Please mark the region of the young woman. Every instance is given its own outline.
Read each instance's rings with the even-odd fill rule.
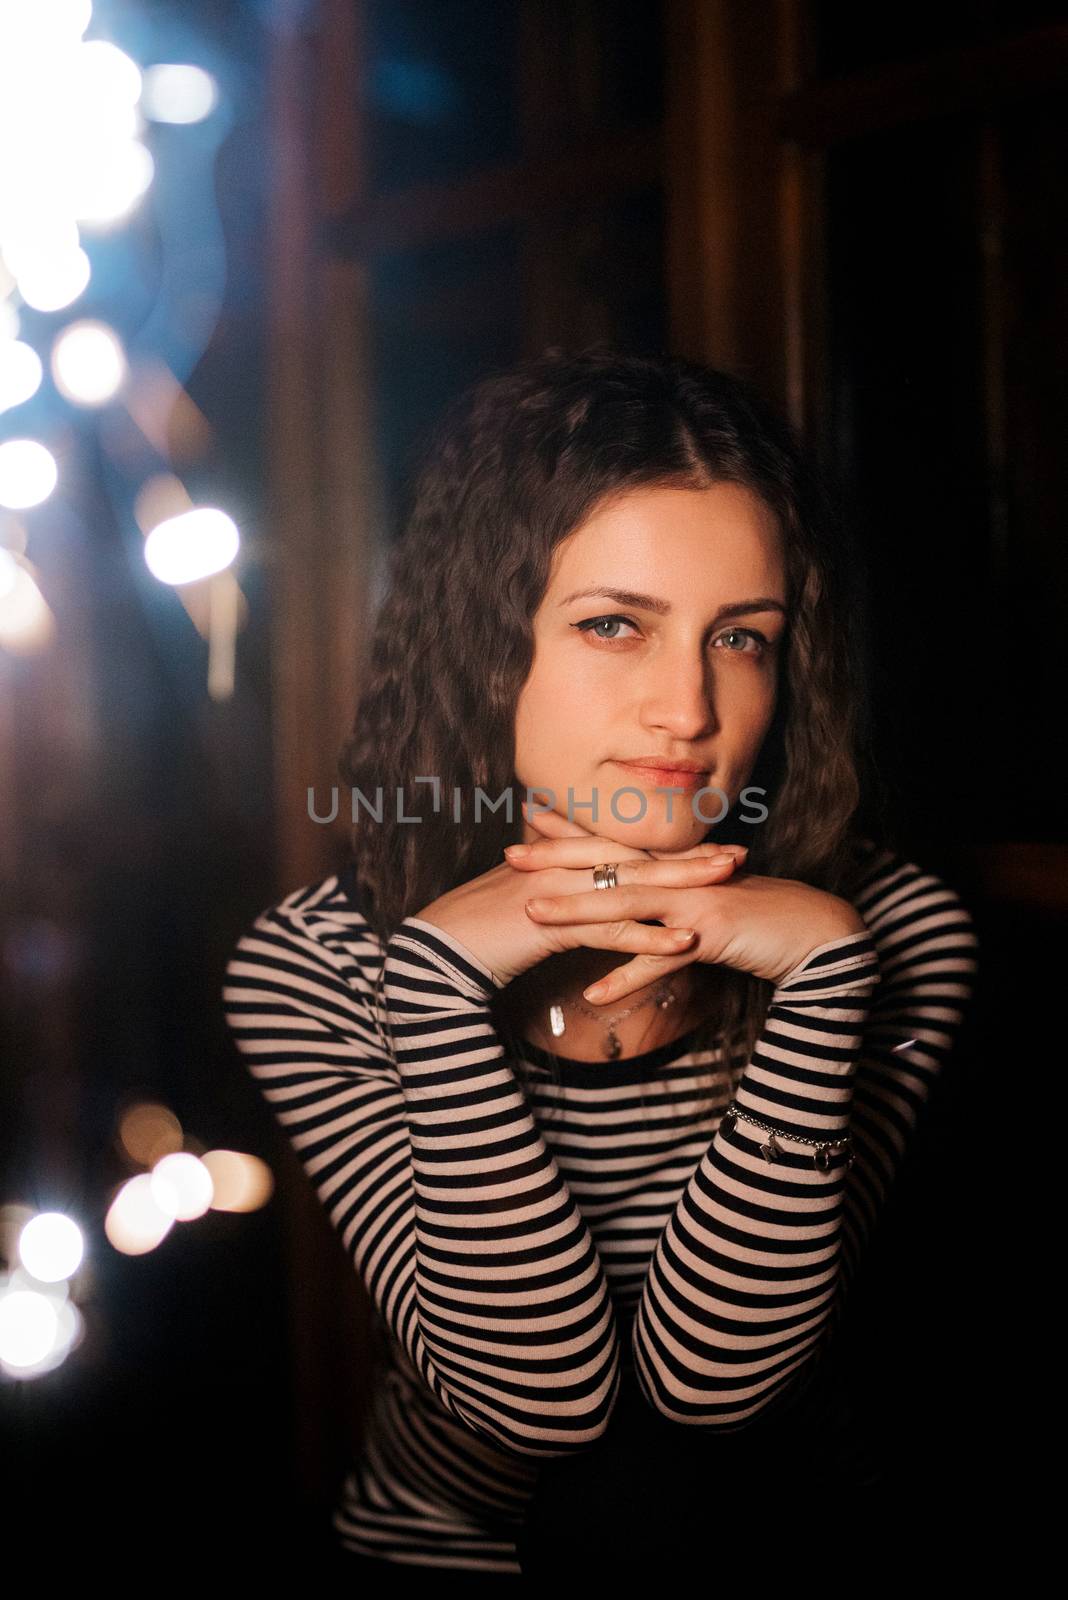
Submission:
[[[738,379],[682,360],[598,347],[570,356],[555,350],[476,385],[444,418],[422,470],[377,622],[369,678],[340,767],[355,812],[350,864],[262,911],[228,964],[223,1005],[237,1044],[297,1151],[374,1304],[379,1364],[361,1454],[346,1478],[332,1528],[347,1561],[508,1576],[545,1568],[523,1527],[541,1480],[616,1459],[614,1416],[654,1419],[665,1462],[697,1442],[763,1439],[813,1391],[854,1271],[966,1009],[975,967],[975,928],[956,892],[887,843],[864,764],[867,709],[857,566],[789,429]],[[622,1547],[642,1516],[630,1497]],[[701,1482],[700,1494],[714,1504],[725,1486]]]

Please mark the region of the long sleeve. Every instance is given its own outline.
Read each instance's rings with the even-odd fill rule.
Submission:
[[[384,952],[374,938],[283,904],[263,913],[238,944],[225,972],[224,1012],[235,1041],[296,1150],[378,1311],[442,1406],[477,1434],[524,1455],[548,1457],[586,1446],[603,1434],[618,1391],[620,1349],[606,1278],[586,1225],[534,1123],[493,1026],[488,1005],[496,980],[456,939],[412,916],[397,929]],[[385,1038],[373,994],[379,976],[384,997]]]
[[[738,1108],[785,1131],[776,1137],[782,1153],[769,1163],[760,1152],[766,1133],[740,1119],[728,1135],[719,1126],[657,1242],[631,1330],[636,1377],[650,1402],[672,1420],[731,1429],[757,1415],[791,1381],[820,1338],[835,1291],[845,1153],[832,1153],[827,1169],[814,1166],[811,1149],[787,1135],[833,1142],[848,1130],[855,1061],[879,967],[870,932],[858,932],[820,946],[778,984],[770,1000],[765,1025],[734,1093]]]
[[[631,1333],[636,1375],[649,1403],[674,1421],[733,1431],[753,1420],[792,1389],[835,1319],[860,1249],[879,1211],[935,1074],[950,1053],[970,990],[975,941],[970,917],[953,891],[909,862],[899,864],[892,887],[876,862],[852,897],[868,928],[818,947],[776,986],[760,1037],[735,1092],[739,1107],[783,1130],[780,1155],[769,1163],[759,1151],[767,1134],[740,1119],[729,1136],[717,1130],[663,1230],[650,1262]],[[834,1152],[826,1169],[814,1167],[811,1149],[788,1135],[833,1142],[849,1131],[857,1154],[852,1168],[845,1153]]]
[[[853,1281],[864,1248],[883,1209],[935,1080],[952,1054],[976,985],[978,942],[973,919],[954,890],[913,863],[882,854],[874,862],[851,896],[878,942],[881,978],[871,1006],[855,1080],[852,1116],[856,1160],[846,1177],[841,1271],[844,1290]]]

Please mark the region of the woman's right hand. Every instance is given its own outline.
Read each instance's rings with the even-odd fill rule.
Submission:
[[[682,855],[657,857],[582,830],[594,847],[575,847],[582,864],[534,869],[513,867],[505,862],[447,892],[415,915],[455,937],[504,985],[558,951],[579,947],[617,950],[623,955],[651,954],[670,958],[684,955],[688,941],[662,924],[625,920],[577,924],[538,925],[525,912],[526,901],[538,896],[567,894],[592,888],[592,860],[616,862],[619,884],[662,884],[685,887],[726,882],[745,856],[739,847],[708,843]]]

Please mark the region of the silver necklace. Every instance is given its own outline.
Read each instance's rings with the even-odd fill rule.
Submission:
[[[665,1010],[675,1003],[677,996],[669,984],[663,984],[652,995],[605,1020],[602,1013],[577,1001],[567,1001],[551,1004],[549,1008],[550,1029],[554,1037],[560,1037],[566,1032],[566,1025],[563,1012],[564,1007],[580,1011],[605,1023],[607,1033],[601,1044],[607,1059],[616,1059],[622,1051],[622,1045],[615,1031],[615,1024],[645,1006],[655,1003],[660,1010]]]

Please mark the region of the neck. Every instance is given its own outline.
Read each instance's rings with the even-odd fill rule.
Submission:
[[[502,998],[510,1025],[519,1033],[546,1048],[567,1055],[578,1054],[581,1042],[598,1051],[613,1017],[631,1007],[642,1006],[613,1027],[628,1053],[654,1047],[687,1031],[708,1011],[708,997],[700,980],[709,970],[687,965],[613,1002],[599,1007],[583,999],[583,990],[630,959],[617,952],[582,948],[552,955],[511,983]],[[549,1008],[556,1003],[564,1006],[566,1046],[551,1032]],[[664,984],[669,986],[676,997],[674,1004],[662,1011],[652,1001]],[[574,1008],[574,1001],[596,1015]]]

